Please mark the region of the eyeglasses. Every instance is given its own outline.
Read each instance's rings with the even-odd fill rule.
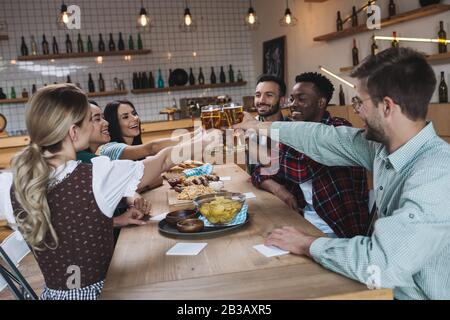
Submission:
[[[352,101],[352,106],[355,112],[355,113],[359,113],[363,105],[363,102],[370,100],[372,98],[369,98],[362,100],[357,96],[356,96],[352,98],[351,103]]]

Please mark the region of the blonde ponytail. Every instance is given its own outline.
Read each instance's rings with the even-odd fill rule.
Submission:
[[[31,141],[29,146],[14,157],[11,164],[14,175],[13,185],[15,198],[22,208],[15,212],[18,227],[28,244],[38,251],[46,248],[55,249],[58,245],[58,237],[52,224],[50,210],[47,200],[47,195],[50,175],[52,168],[48,161],[58,156],[54,153],[61,151],[62,142],[67,135],[71,126],[75,124],[80,125],[88,113],[89,107],[86,95],[78,88],[69,84],[48,86],[37,91],[32,97],[26,113],[26,122]],[[50,241],[46,238],[49,232]]]

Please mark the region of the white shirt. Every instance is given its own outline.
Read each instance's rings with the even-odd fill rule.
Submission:
[[[299,184],[299,186],[303,192],[304,198],[307,204],[304,209],[304,218],[307,220],[317,228],[326,234],[334,234],[334,232],[326,222],[318,215],[313,206],[313,202],[312,195],[313,197],[313,192],[312,179],[307,181]]]
[[[92,188],[95,199],[99,208],[105,216],[111,218],[118,204],[123,197],[129,197],[133,196],[142,177],[144,172],[144,166],[141,161],[121,160],[111,160],[105,156],[101,156],[91,159],[92,165]],[[12,172],[5,172],[0,175],[0,220],[6,218],[10,224],[15,224],[15,220],[11,203],[10,192],[13,180]],[[50,183],[53,184],[61,182],[66,176],[74,171],[81,162],[72,160],[52,171]]]

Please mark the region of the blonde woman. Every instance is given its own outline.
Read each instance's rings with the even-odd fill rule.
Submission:
[[[12,186],[0,185],[0,189],[10,194],[10,203],[5,206],[12,206],[15,219],[19,229],[27,242],[31,247],[45,279],[45,287],[41,299],[96,299],[101,292],[106,274],[113,252],[113,224],[112,215],[121,198],[134,195],[135,189],[149,184],[156,177],[173,165],[170,154],[181,150],[164,149],[155,156],[142,161],[130,161],[126,160],[112,161],[106,157],[99,157],[92,159],[92,165],[76,162],[76,152],[87,148],[93,127],[87,97],[81,90],[70,84],[45,86],[33,95],[26,113],[26,123],[31,143],[12,160],[13,178]]]

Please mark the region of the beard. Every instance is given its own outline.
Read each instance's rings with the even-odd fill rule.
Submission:
[[[280,105],[278,101],[277,103],[272,105],[264,104],[259,104],[256,106],[257,110],[259,116],[266,117],[276,114],[280,109]],[[262,106],[267,107],[267,110],[260,111],[259,107]],[[266,109],[265,107],[264,109]]]
[[[366,121],[364,121],[365,123],[365,138],[368,140],[384,144],[387,140],[385,131],[384,130],[378,123],[374,123],[370,124]]]

